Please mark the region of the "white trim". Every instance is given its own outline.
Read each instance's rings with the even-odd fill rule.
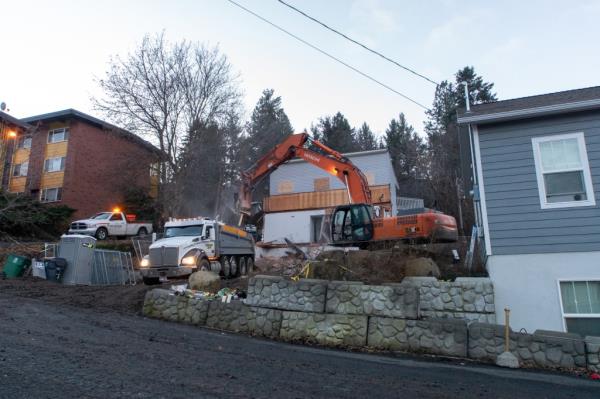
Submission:
[[[480,149],[479,134],[477,125],[473,125],[472,128],[473,136],[475,144],[475,159],[477,171],[477,178],[478,184],[483,226],[484,232],[484,237],[486,252],[488,256],[492,255],[492,251],[487,211],[485,192]]]
[[[597,108],[600,104],[600,99],[594,99],[590,100],[587,100],[575,102],[543,106],[531,108],[513,110],[480,115],[470,115],[466,113],[458,117],[458,124],[492,122],[501,120],[522,118],[529,117],[533,117],[545,114],[567,112]]]
[[[537,137],[532,138],[532,144],[535,167],[541,209],[551,209],[590,206],[596,205],[593,186],[587,154],[585,140],[585,136],[583,132],[572,133]],[[573,201],[549,203],[546,199],[546,190],[543,175],[539,145],[544,142],[557,140],[572,139],[577,139],[582,164],[582,168],[574,169],[583,171],[587,199],[583,201]]]
[[[564,310],[562,298],[562,293],[560,285],[561,282],[600,282],[600,279],[596,277],[592,277],[588,278],[560,278],[556,280],[560,306],[562,323],[563,325],[563,331],[567,333],[566,322],[566,318],[600,318],[600,314],[594,313],[578,314],[580,313],[564,313]]]
[[[49,130],[48,129],[47,140],[47,144],[53,144],[68,141],[69,129],[70,131],[69,127],[63,127],[61,128],[57,128]],[[50,136],[56,133],[61,130],[62,130],[63,135],[63,139],[58,141],[50,141]],[[67,136],[66,138],[64,137]]]

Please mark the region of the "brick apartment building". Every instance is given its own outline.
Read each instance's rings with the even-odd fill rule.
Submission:
[[[88,217],[97,212],[109,209],[120,204],[123,199],[123,193],[127,188],[139,187],[152,192],[156,183],[156,176],[151,172],[160,158],[160,151],[150,143],[125,130],[74,109],[66,110],[30,117],[19,120],[22,126],[13,140],[12,149],[6,153],[9,167],[3,169],[3,188],[11,192],[35,196],[43,202],[64,204],[76,209],[75,218]]]

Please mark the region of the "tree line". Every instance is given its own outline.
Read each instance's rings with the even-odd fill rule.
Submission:
[[[224,220],[235,217],[233,194],[236,190],[239,172],[247,168],[294,130],[284,109],[282,98],[271,89],[265,89],[247,121],[243,120],[241,81],[227,58],[218,48],[186,41],[169,43],[163,34],[145,37],[135,51],[125,56],[112,58],[104,77],[97,81],[104,95],[93,99],[96,108],[108,118],[137,134],[151,139],[166,156],[160,164],[160,188],[156,206],[164,213],[182,215],[206,214],[220,215]],[[456,111],[465,104],[464,83],[468,86],[471,104],[496,101],[493,85],[476,74],[473,67],[465,67],[457,72],[451,81],[443,81],[437,86],[432,105],[428,111],[423,135],[410,125],[402,112],[390,121],[383,135],[378,137],[365,122],[354,128],[341,112],[322,117],[310,129],[311,137],[342,153],[388,148],[402,196],[424,198],[426,205],[452,215],[464,212],[467,226],[472,224],[468,195],[464,191],[462,184],[467,177],[461,168],[459,134],[456,122]]]

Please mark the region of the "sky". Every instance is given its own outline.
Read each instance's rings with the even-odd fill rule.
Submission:
[[[71,108],[103,117],[93,109],[90,97],[102,95],[95,80],[104,76],[110,56],[125,55],[132,51],[145,35],[164,31],[169,41],[189,40],[217,45],[240,75],[247,118],[264,88],[272,88],[279,96],[295,130],[299,132],[317,122],[320,117],[342,112],[354,127],[367,122],[378,136],[383,134],[390,120],[402,112],[421,134],[426,116],[423,109],[311,49],[224,0],[142,0],[13,1],[3,0],[1,4],[0,41],[0,100],[7,103],[11,116],[24,117]],[[379,0],[287,0],[293,5],[361,42],[436,81],[451,80],[458,69],[470,65],[486,80],[493,82],[499,100],[600,85],[600,0],[538,1],[429,0],[425,1]],[[248,8],[426,106],[432,103],[436,86],[389,63],[317,25],[274,0],[235,0]]]

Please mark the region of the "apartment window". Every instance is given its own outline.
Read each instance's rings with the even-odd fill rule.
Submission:
[[[533,138],[532,140],[541,209],[595,205],[595,201],[583,132],[570,134]]]
[[[52,202],[56,202],[61,200],[62,198],[62,188],[46,188],[48,189],[43,189],[41,190],[40,201],[45,203]]]
[[[69,140],[68,139],[69,128],[60,128],[58,129],[54,129],[49,131],[48,136],[48,143],[55,143],[65,141]]]
[[[559,281],[562,310],[565,327],[568,332],[578,333],[583,336],[590,335],[600,335],[600,281]]]
[[[32,138],[33,137],[27,136],[20,136],[17,142],[17,148],[22,149],[29,149],[31,148]]]
[[[19,164],[15,164],[13,168],[13,177],[22,177],[27,176],[28,168],[28,162],[24,162]]]
[[[330,180],[327,176],[323,178],[315,178],[314,181],[314,191],[325,191],[330,189]]]
[[[53,172],[64,171],[65,165],[66,157],[57,157],[53,158],[50,158],[45,160],[44,167],[44,171],[47,172]]]

